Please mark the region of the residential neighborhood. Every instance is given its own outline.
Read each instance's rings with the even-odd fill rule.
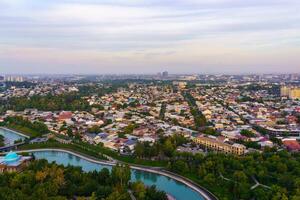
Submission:
[[[196,144],[199,152],[217,151],[241,155],[254,151],[261,151],[265,148],[282,148],[294,151],[300,151],[298,143],[300,131],[299,125],[300,105],[299,101],[287,98],[273,89],[281,86],[265,81],[253,88],[245,82],[237,83],[233,81],[220,85],[207,85],[197,84],[190,88],[186,81],[174,81],[167,84],[142,83],[132,82],[100,96],[95,93],[90,95],[82,95],[78,101],[85,101],[90,110],[40,110],[36,108],[26,108],[22,110],[7,110],[0,118],[3,122],[6,117],[19,116],[32,122],[37,120],[45,123],[52,134],[68,136],[76,136],[83,141],[96,145],[100,144],[114,151],[129,154],[134,153],[134,148],[137,142],[148,142],[152,144],[156,142],[161,134],[168,136],[179,134]],[[51,95],[56,96],[80,93],[80,88],[91,86],[77,83],[60,83],[30,82],[24,87],[12,86],[0,93],[2,100],[26,97],[44,96]],[[195,110],[201,114],[206,123],[200,126],[196,124]],[[225,145],[231,148],[238,146],[238,151],[224,150]],[[187,98],[191,98],[195,105],[190,105],[190,100],[186,98],[186,93],[191,95]],[[93,85],[93,87],[104,88],[110,85]],[[291,149],[289,140],[295,143]],[[207,144],[208,141],[215,144],[212,146]]]

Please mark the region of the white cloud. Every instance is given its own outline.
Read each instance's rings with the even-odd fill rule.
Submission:
[[[160,1],[156,0],[146,1],[98,1],[94,0],[82,1],[78,0],[48,1],[42,3],[37,0],[28,0],[26,4],[22,1],[16,1],[0,0],[0,5],[4,5],[0,10],[0,43],[14,49],[18,49],[17,53],[23,52],[24,57],[18,55],[18,59],[26,61],[26,57],[30,60],[35,59],[33,49],[45,53],[37,54],[47,62],[51,63],[53,59],[48,59],[47,52],[56,55],[55,51],[60,52],[58,55],[61,65],[68,63],[74,63],[70,60],[74,56],[80,64],[85,62],[89,65],[96,65],[87,60],[104,60],[115,66],[125,59],[132,66],[136,62],[145,64],[147,60],[156,65],[169,63],[173,65],[186,64],[194,66],[198,64],[217,65],[217,64],[232,65],[254,63],[250,58],[258,57],[257,63],[262,62],[264,57],[269,60],[272,56],[267,56],[265,51],[278,55],[276,62],[281,64],[280,57],[285,62],[289,56],[283,53],[287,51],[293,56],[299,52],[300,15],[298,11],[300,7],[298,1],[291,0],[283,1],[275,0],[273,4],[268,4],[271,0],[262,1],[254,0],[250,2],[246,1],[224,0],[201,1],[191,0],[185,1],[173,0],[171,5],[170,0]],[[12,51],[6,51],[0,45],[0,56],[9,60],[16,56]]]

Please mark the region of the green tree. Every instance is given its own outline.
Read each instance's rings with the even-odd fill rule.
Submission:
[[[139,181],[132,184],[132,189],[134,192],[134,194],[137,199],[138,200],[144,200],[146,195],[146,188],[142,182]]]
[[[4,142],[4,136],[2,135],[0,135],[0,147],[4,146],[5,145]]]
[[[221,134],[219,133],[214,129],[209,127],[207,128],[203,131],[203,133],[209,135],[218,136]]]
[[[135,156],[139,157],[139,158],[144,156],[145,149],[144,144],[143,144],[139,142],[138,142],[135,147],[134,152]]]
[[[206,175],[205,176],[203,180],[209,185],[212,186],[215,184],[216,180],[214,175],[210,173]]]
[[[171,157],[174,151],[175,150],[173,145],[170,139],[167,139],[163,145],[163,150],[165,155],[169,157]]]
[[[68,127],[67,130],[67,134],[69,137],[73,137],[73,131],[71,127]]]
[[[168,199],[166,193],[162,191],[157,191],[156,187],[154,185],[152,186],[147,188],[146,193],[146,195],[145,200],[166,200]]]
[[[180,174],[181,173],[185,174],[186,173],[187,173],[189,169],[187,163],[185,163],[185,162],[181,160],[178,160],[172,164],[172,171],[173,171]]]
[[[117,191],[115,191],[108,196],[105,200],[131,200],[128,194],[129,193],[121,192],[120,192],[116,190]]]
[[[256,136],[253,132],[249,130],[244,129],[240,131],[240,133],[242,136],[249,137],[255,137]]]
[[[131,173],[130,169],[128,165],[124,165],[118,164],[112,168],[112,180],[113,180],[115,184],[119,184],[122,187],[127,187],[129,182],[131,178]]]

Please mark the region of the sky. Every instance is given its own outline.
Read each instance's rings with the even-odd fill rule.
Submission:
[[[300,73],[300,0],[109,0],[0,0],[0,74],[17,74],[22,73],[33,74],[64,74],[68,73],[77,74],[145,74],[167,71],[171,73],[202,73],[217,74],[221,73],[230,74],[257,73]]]

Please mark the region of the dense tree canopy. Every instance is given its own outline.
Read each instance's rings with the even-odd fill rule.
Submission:
[[[40,110],[47,111],[69,110],[71,111],[80,110],[90,110],[90,107],[87,101],[83,99],[78,95],[74,93],[69,93],[71,94],[57,95],[38,96],[26,97],[16,97],[9,99],[8,103],[7,104],[7,109],[9,109],[17,111],[23,111],[24,109],[33,108]]]
[[[8,173],[0,174],[0,199],[7,200],[21,199],[24,200],[58,200],[75,199],[106,200],[130,200],[130,197],[127,191],[131,188],[135,194],[139,194],[142,188],[144,192],[143,198],[136,198],[139,200],[162,200],[166,199],[166,193],[155,190],[155,187],[145,187],[141,182],[137,188],[136,183],[130,184],[129,185],[130,173],[128,166],[123,166],[119,165],[113,168],[111,173],[105,168],[98,172],[96,171],[86,173],[79,167],[74,167],[70,166],[66,167],[52,163],[50,164],[45,160],[36,160],[31,163],[27,169],[20,173]]]
[[[199,154],[193,155],[189,153],[176,153],[172,158],[172,160],[169,165],[170,170],[191,178],[206,187],[220,197],[220,199],[275,199],[291,199],[296,200],[300,198],[300,154],[291,154],[285,151],[282,151],[277,153],[266,151],[263,153],[255,153],[239,157],[232,155],[227,155],[211,153],[206,156]],[[255,185],[255,178],[260,183],[270,187],[268,188],[260,186],[252,190],[251,191],[251,186]]]
[[[48,128],[44,123],[40,121],[36,121],[32,122],[20,116],[16,116],[14,117],[7,117],[6,116],[4,125],[11,128],[15,129],[30,136],[31,137],[39,137],[43,135],[43,134],[47,134],[49,132]]]
[[[188,141],[185,137],[181,135],[175,134],[174,136],[168,137],[161,136],[159,140],[153,144],[149,142],[138,142],[136,146],[135,147],[134,155],[139,158],[151,158],[160,156],[168,157],[172,157],[177,147],[187,142]]]

